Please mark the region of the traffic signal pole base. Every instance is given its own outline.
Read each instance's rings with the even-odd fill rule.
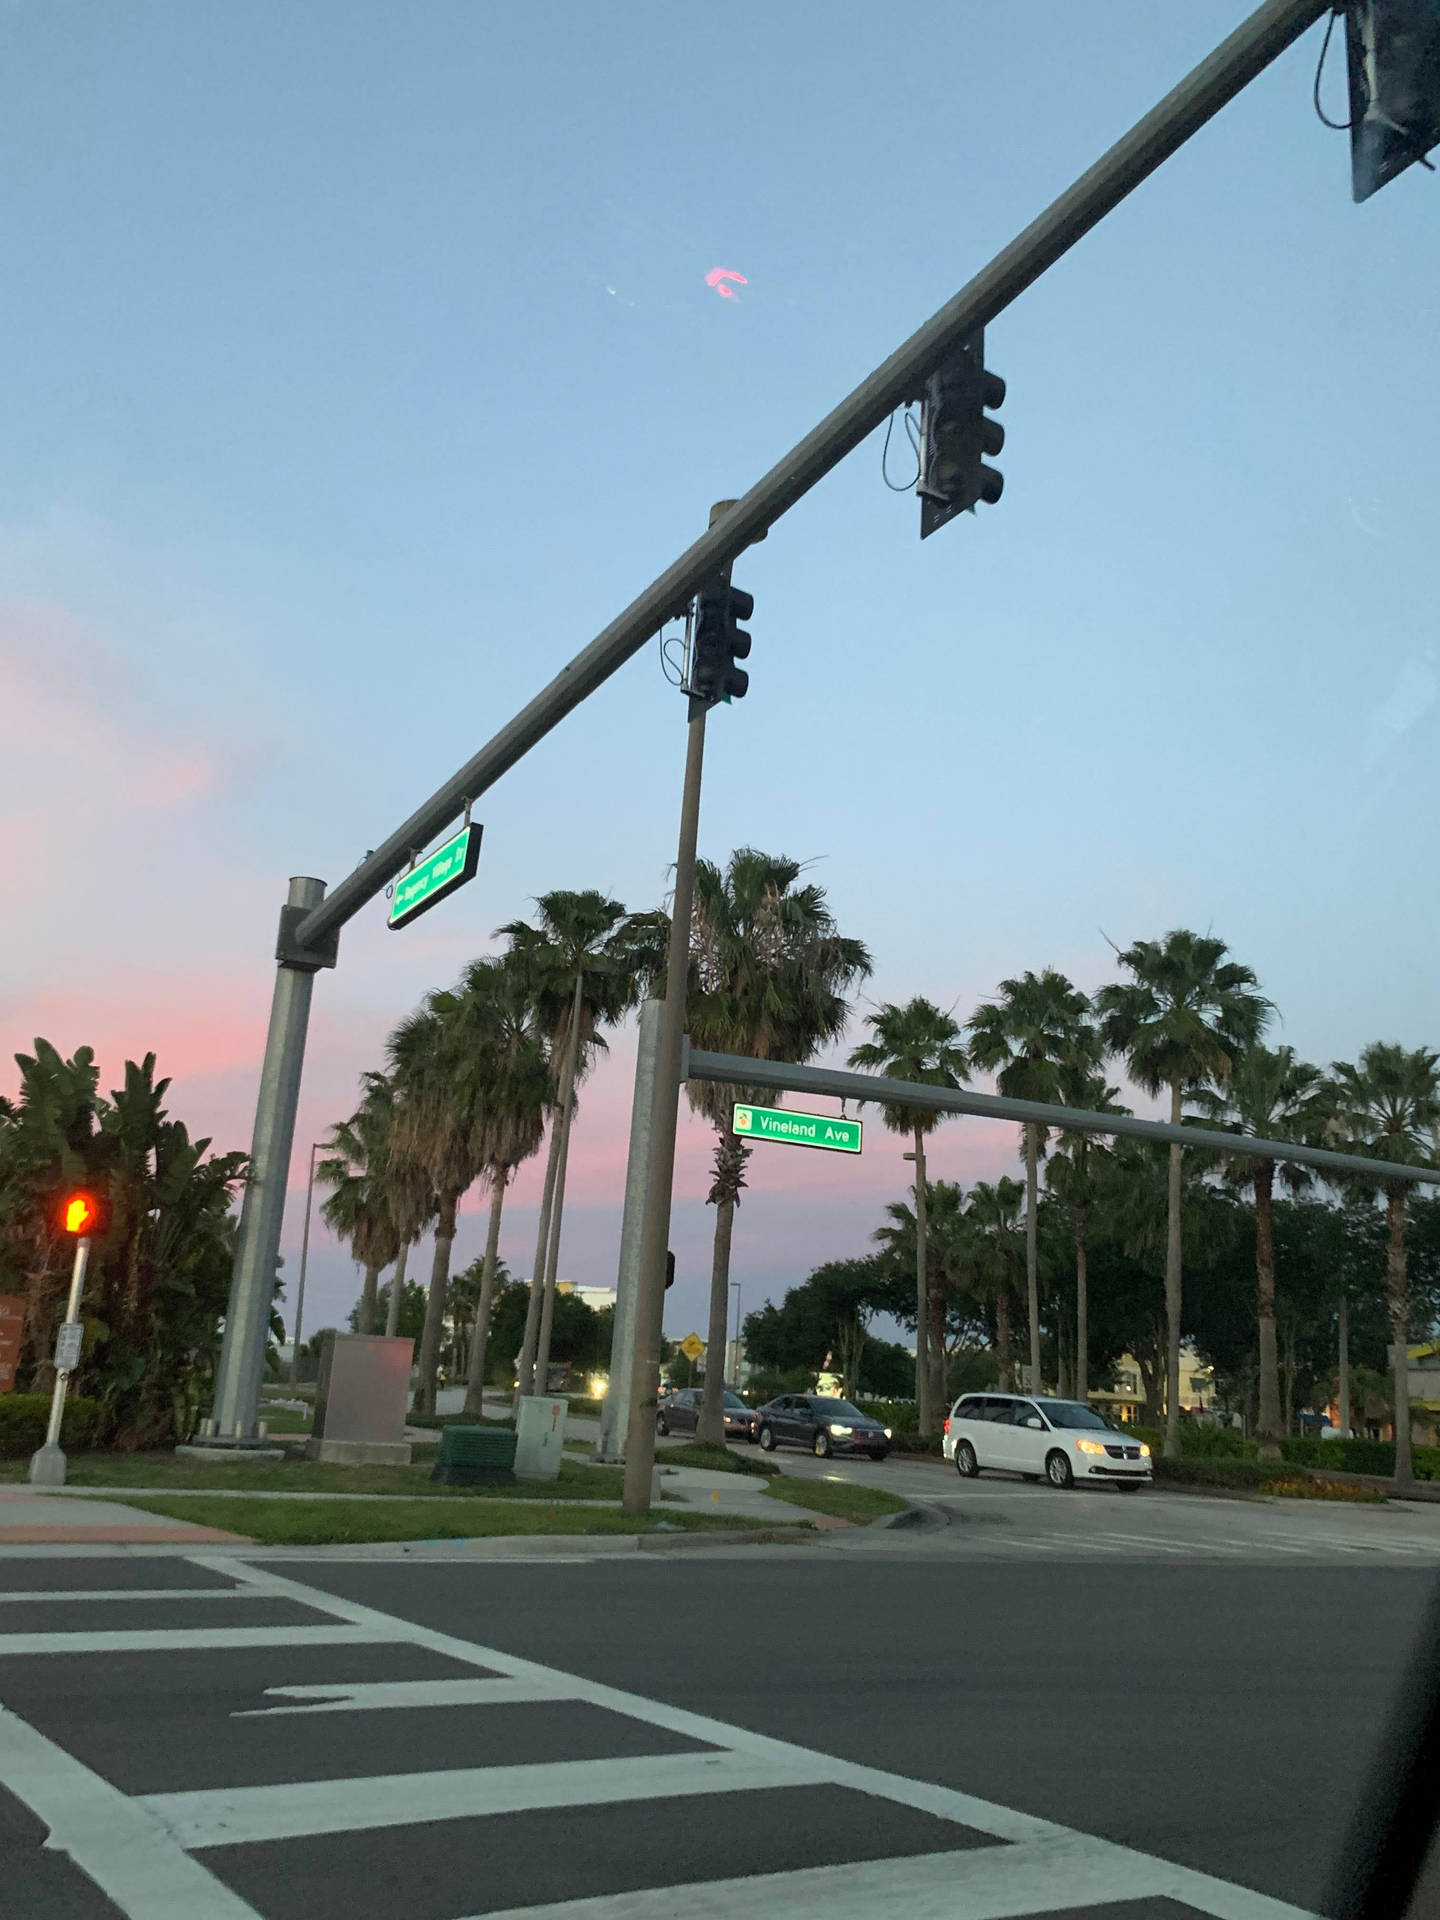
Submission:
[[[47,1442],[31,1455],[27,1477],[30,1485],[42,1487],[62,1487],[66,1484],[67,1472],[67,1456],[60,1444]]]

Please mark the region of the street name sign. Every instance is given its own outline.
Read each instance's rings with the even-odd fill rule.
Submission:
[[[706,1344],[697,1334],[691,1331],[680,1344],[680,1351],[692,1362],[696,1361],[706,1350]]]
[[[733,1106],[732,1127],[737,1136],[747,1139],[763,1139],[855,1155],[862,1151],[862,1125],[860,1121],[738,1103]]]
[[[394,886],[388,919],[390,930],[396,930],[409,924],[473,877],[477,869],[483,828],[478,823],[467,823],[461,830],[397,879]]]

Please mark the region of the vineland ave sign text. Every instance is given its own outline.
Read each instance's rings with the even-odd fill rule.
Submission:
[[[395,930],[409,923],[474,876],[478,865],[482,826],[470,823],[395,881],[388,919],[390,929]]]
[[[862,1149],[862,1122],[823,1115],[813,1115],[738,1103],[733,1106],[732,1129],[739,1137],[750,1139],[764,1139],[851,1154],[859,1154]]]

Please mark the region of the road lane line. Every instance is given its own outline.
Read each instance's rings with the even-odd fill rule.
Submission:
[[[151,1588],[36,1590],[0,1591],[0,1603],[97,1602],[144,1600],[152,1601],[251,1598],[260,1597],[250,1588],[238,1586],[232,1588]]]
[[[160,1652],[184,1649],[236,1649],[260,1647],[297,1647],[315,1645],[392,1643],[407,1636],[356,1624],[319,1626],[270,1627],[161,1630],[46,1631],[0,1635],[0,1656],[148,1651]]]
[[[737,1752],[705,1752],[453,1769],[242,1788],[191,1790],[144,1796],[141,1803],[187,1850],[566,1807],[655,1800],[822,1783],[829,1775],[823,1756],[812,1756],[809,1768],[789,1758],[766,1763]]]
[[[50,1829],[45,1846],[68,1855],[128,1920],[260,1920],[257,1910],[231,1891],[171,1839],[141,1804],[109,1784],[11,1711],[0,1706],[0,1783]]]
[[[1005,1846],[809,1868],[795,1871],[644,1890],[477,1915],[473,1920],[672,1920],[678,1912],[690,1920],[732,1920],[737,1911],[766,1920],[874,1920],[875,1913],[898,1912],[912,1920],[1012,1920],[1121,1901],[1175,1899],[1222,1920],[1308,1920],[1297,1908],[1247,1890],[1224,1887],[1184,1868],[1082,1835],[1069,1835]]]
[[[573,1689],[567,1686],[542,1687],[536,1682],[506,1678],[469,1679],[446,1678],[433,1680],[290,1685],[265,1688],[265,1697],[294,1703],[237,1711],[229,1717],[239,1718],[394,1709],[490,1705],[574,1699]]]

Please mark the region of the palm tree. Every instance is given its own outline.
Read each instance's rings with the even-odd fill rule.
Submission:
[[[486,1246],[480,1271],[468,1363],[465,1413],[476,1416],[482,1413],[488,1335],[498,1275],[505,1272],[498,1251],[504,1195],[514,1170],[538,1150],[544,1131],[545,1111],[551,1092],[548,1049],[539,1025],[524,968],[507,957],[478,960],[467,969],[457,990],[477,1052],[483,1054],[489,1085],[480,1141],[483,1175],[491,1194]]]
[[[555,890],[536,899],[537,923],[515,920],[497,931],[511,942],[509,958],[526,979],[536,1019],[548,1042],[554,1112],[524,1340],[518,1365],[520,1396],[545,1386],[557,1274],[568,1149],[577,1086],[591,1057],[606,1046],[599,1027],[616,1023],[641,999],[663,956],[667,925],[660,913],[627,914],[625,906],[596,890]]]
[[[865,1018],[874,1036],[851,1051],[848,1064],[895,1079],[955,1090],[968,1076],[968,1064],[958,1023],[926,998],[914,997],[903,1007],[888,1002]],[[884,1123],[889,1130],[912,1135],[915,1173],[917,1331],[916,1384],[918,1427],[922,1435],[938,1432],[944,1382],[936,1376],[943,1363],[943,1317],[936,1340],[927,1271],[925,1135],[936,1127],[943,1115],[936,1111],[881,1104]]]
[[[1190,1096],[1191,1104],[1211,1123],[1253,1137],[1315,1142],[1324,1127],[1328,1092],[1321,1069],[1298,1060],[1289,1045],[1272,1050],[1256,1042],[1238,1057],[1224,1092],[1201,1088]],[[1252,1193],[1255,1211],[1258,1355],[1259,1364],[1257,1437],[1261,1459],[1281,1459],[1282,1424],[1276,1320],[1274,1214],[1275,1160],[1239,1153],[1227,1157],[1230,1181]],[[1310,1183],[1310,1175],[1296,1163],[1281,1165],[1282,1176],[1294,1191]]]
[[[1088,1330],[1088,1228],[1096,1197],[1097,1180],[1114,1156],[1104,1137],[1087,1132],[1062,1130],[1047,1164],[1047,1188],[1071,1213],[1075,1253],[1076,1325],[1076,1364],[1075,1399],[1084,1402],[1088,1396],[1089,1335]],[[1122,1114],[1130,1111],[1114,1102],[1118,1089],[1108,1084],[1105,1074],[1075,1063],[1062,1068],[1060,1094],[1063,1104],[1094,1112]]]
[[[1397,1163],[1429,1166],[1436,1164],[1432,1131],[1440,1121],[1440,1054],[1424,1048],[1409,1051],[1396,1043],[1374,1043],[1363,1050],[1358,1065],[1337,1062],[1333,1068],[1336,1113],[1332,1129],[1349,1151]],[[1396,1482],[1407,1485],[1413,1478],[1409,1408],[1408,1345],[1410,1337],[1410,1309],[1407,1267],[1407,1205],[1411,1183],[1400,1178],[1376,1183],[1385,1194],[1388,1232],[1387,1293],[1392,1347]]]
[[[1260,992],[1252,969],[1225,959],[1227,945],[1214,937],[1176,929],[1159,941],[1139,941],[1116,956],[1132,980],[1103,987],[1096,999],[1105,1046],[1125,1058],[1131,1078],[1152,1097],[1169,1089],[1171,1124],[1181,1125],[1183,1092],[1207,1081],[1224,1085],[1242,1048],[1255,1043],[1272,1009]],[[1165,1275],[1167,1328],[1166,1457],[1178,1456],[1180,1353],[1182,1322],[1182,1249],[1181,1204],[1183,1148],[1177,1142],[1170,1147]]]
[[[947,1375],[954,1331],[957,1340],[974,1327],[975,1308],[989,1297],[984,1284],[976,1285],[977,1268],[985,1265],[987,1248],[966,1206],[966,1196],[957,1182],[928,1181],[925,1203],[928,1294],[931,1301],[932,1337],[940,1341],[942,1379]],[[871,1237],[883,1249],[878,1258],[882,1275],[888,1280],[910,1288],[913,1297],[917,1239],[916,1215],[913,1206],[901,1200],[886,1204],[887,1221]],[[967,1304],[973,1309],[968,1318],[965,1312]]]
[[[971,1190],[965,1209],[980,1238],[984,1256],[977,1262],[974,1284],[977,1292],[993,1307],[996,1327],[996,1349],[1001,1389],[1013,1387],[1011,1304],[1022,1254],[1020,1217],[1024,1191],[1020,1183],[1005,1175],[993,1183],[977,1182]]]
[[[396,1095],[394,1082],[382,1073],[368,1072],[362,1076],[362,1100],[353,1115],[332,1127],[316,1170],[318,1180],[331,1190],[320,1211],[328,1228],[350,1244],[353,1259],[362,1267],[364,1276],[358,1316],[358,1331],[367,1335],[373,1331],[379,1273],[399,1256],[401,1240],[386,1184]]]
[[[821,886],[799,884],[803,863],[750,848],[735,849],[724,869],[705,859],[696,863],[691,930],[687,1025],[692,1041],[702,1049],[799,1064],[841,1036],[849,1018],[848,991],[870,972],[870,956],[863,943],[840,934]],[[689,1104],[716,1128],[717,1140],[709,1202],[716,1207],[707,1352],[718,1357],[726,1352],[731,1242],[750,1147],[736,1136],[731,1123],[735,1103],[765,1097],[744,1086],[687,1081]],[[723,1445],[724,1366],[707,1365],[698,1439]]]
[[[980,1005],[968,1021],[970,1064],[981,1071],[996,1072],[998,1089],[1006,1097],[1053,1103],[1062,1098],[1062,1070],[1098,1064],[1100,1049],[1099,1037],[1087,1020],[1091,1010],[1088,998],[1061,973],[1047,966],[1039,976],[1032,971],[1000,983],[998,1000]],[[1038,1273],[1038,1164],[1044,1129],[1031,1121],[1022,1128],[1026,1177],[1026,1246],[1031,1392],[1041,1391],[1041,1358]]]
[[[393,1150],[396,1160],[436,1196],[437,1206],[431,1276],[420,1348],[416,1411],[433,1415],[447,1288],[459,1203],[484,1167],[482,1126],[489,1092],[487,1062],[470,1044],[466,1009],[455,993],[432,993],[421,1009],[401,1022],[387,1041],[387,1053],[401,1096],[396,1109]]]

